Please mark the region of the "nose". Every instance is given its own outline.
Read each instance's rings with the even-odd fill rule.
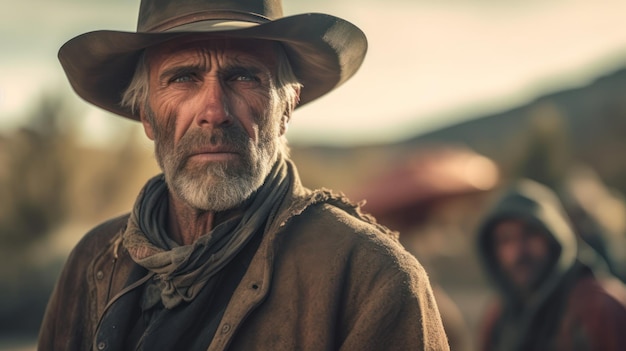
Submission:
[[[213,127],[232,123],[232,118],[229,111],[229,104],[225,90],[219,79],[207,79],[203,84],[199,92],[198,107],[195,122],[199,127],[212,126]]]

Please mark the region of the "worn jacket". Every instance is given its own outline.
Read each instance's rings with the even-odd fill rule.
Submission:
[[[626,350],[626,288],[616,279],[597,270],[593,252],[578,240],[556,196],[547,188],[534,182],[524,181],[519,184],[500,200],[485,220],[478,237],[479,251],[488,274],[492,279],[499,292],[499,297],[488,306],[480,331],[480,351],[531,351],[535,350],[584,351],[598,350],[607,351]],[[499,270],[490,245],[490,234],[492,226],[504,218],[515,218],[524,219],[543,228],[559,253],[542,283],[528,301],[524,302],[517,298],[514,290]]]
[[[227,306],[209,350],[447,350],[448,345],[427,275],[417,260],[402,248],[393,234],[360,213],[359,209],[329,192],[310,192],[296,181],[291,190],[291,198],[279,213],[281,226],[265,234],[247,270]],[[96,337],[99,321],[110,303],[142,282],[127,282],[131,272],[136,265],[121,244],[121,235],[128,219],[127,215],[107,221],[89,232],[72,251],[50,300],[40,332],[39,350],[107,350],[107,337]]]

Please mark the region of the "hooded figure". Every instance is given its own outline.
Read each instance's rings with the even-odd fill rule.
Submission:
[[[550,189],[534,182],[526,180],[515,185],[496,205],[483,222],[478,234],[478,249],[488,275],[499,290],[499,298],[489,306],[481,327],[480,349],[485,351],[580,350],[601,350],[606,351],[626,349],[626,288],[616,279],[595,268],[597,261],[583,243],[579,243],[557,197]]]

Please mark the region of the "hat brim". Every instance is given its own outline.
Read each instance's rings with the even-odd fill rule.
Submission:
[[[106,110],[127,118],[138,120],[139,116],[120,104],[122,95],[129,84],[142,51],[147,48],[183,36],[201,33],[239,38],[250,38],[276,41],[282,43],[296,76],[302,84],[299,107],[316,99],[339,86],[356,73],[364,58],[367,48],[367,41],[365,35],[359,28],[347,21],[327,14],[310,13],[281,18],[277,20],[259,24],[247,22],[225,21],[200,21],[175,28],[166,32],[150,33],[142,33],[101,30],[82,34],[66,42],[59,51],[59,59],[71,85],[77,94],[87,101]]]

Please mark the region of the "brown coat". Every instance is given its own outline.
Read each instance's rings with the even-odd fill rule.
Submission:
[[[449,350],[427,275],[415,258],[405,251],[391,233],[362,216],[356,208],[329,194],[313,197],[296,182],[289,208],[283,210],[284,224],[277,232],[266,233],[244,276],[235,291],[208,350]],[[50,300],[40,333],[39,350],[71,350],[106,349],[106,340],[94,340],[98,323],[108,303],[123,290],[130,272],[135,265],[121,244],[121,236],[127,220],[127,215],[103,223],[86,235],[72,252]]]

